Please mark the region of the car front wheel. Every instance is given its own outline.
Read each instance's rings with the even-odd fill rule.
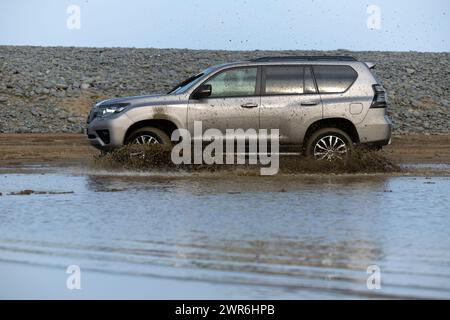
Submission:
[[[125,144],[148,145],[153,145],[160,144],[164,145],[171,146],[171,141],[168,135],[163,131],[157,128],[151,127],[145,127],[136,130],[130,134]]]

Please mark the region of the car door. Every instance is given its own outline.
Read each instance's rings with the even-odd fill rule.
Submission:
[[[194,121],[201,121],[203,134],[205,130],[212,128],[219,129],[224,135],[227,129],[244,129],[242,130],[254,129],[254,132],[250,132],[252,138],[257,138],[253,135],[259,130],[259,108],[260,104],[259,85],[259,74],[258,67],[235,67],[221,71],[213,75],[207,80],[203,84],[211,85],[211,96],[201,99],[190,99],[188,109],[188,128],[193,138],[198,140],[199,136],[194,136]],[[205,136],[206,140],[210,138]],[[239,138],[246,138],[242,136]]]
[[[275,65],[263,67],[262,72],[261,100],[260,115],[260,129],[279,129],[280,139],[280,144],[289,145],[301,144],[308,125],[314,121],[322,118],[322,104],[320,95],[318,94],[311,68],[310,66],[296,65]]]

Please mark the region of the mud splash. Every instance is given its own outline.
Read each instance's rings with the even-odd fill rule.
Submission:
[[[380,151],[374,151],[362,149],[355,149],[351,155],[344,159],[329,161],[324,160],[318,161],[304,156],[290,157],[285,157],[280,159],[280,171],[284,173],[323,173],[327,174],[352,173],[386,173],[401,172],[401,167],[391,160]]]
[[[189,165],[184,164],[180,165],[174,164],[171,160],[171,149],[160,145],[148,146],[143,146],[132,145],[125,146],[112,152],[96,156],[94,158],[95,167],[105,169],[131,170],[138,171],[146,171],[157,170],[161,171],[208,172],[219,172],[223,171],[232,172],[242,175],[259,175],[260,165],[252,165],[248,164],[242,165],[209,165],[203,164],[199,165],[195,164]],[[353,173],[386,173],[401,172],[400,166],[391,160],[379,151],[373,151],[362,149],[355,149],[350,156],[344,159],[332,161],[319,161],[303,156],[280,156],[280,164],[279,173],[288,174],[330,174]]]

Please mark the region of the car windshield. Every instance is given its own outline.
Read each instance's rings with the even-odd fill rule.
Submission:
[[[209,68],[198,74],[188,78],[178,84],[167,93],[170,94],[180,94],[185,92],[197,83],[203,79],[209,74],[213,71],[213,68]]]

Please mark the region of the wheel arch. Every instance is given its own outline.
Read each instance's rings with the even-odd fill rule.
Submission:
[[[330,127],[339,129],[343,131],[348,134],[351,139],[353,143],[359,143],[360,141],[358,132],[354,124],[350,120],[343,118],[334,117],[332,118],[327,118],[318,120],[312,123],[308,128],[305,133],[303,141],[304,145],[315,131],[325,128]]]
[[[173,132],[178,129],[178,126],[172,120],[166,119],[145,119],[147,120],[142,120],[134,123],[128,128],[125,134],[123,144],[125,144],[130,135],[136,130],[137,130],[144,127],[154,127],[166,133],[169,137],[170,138]]]

